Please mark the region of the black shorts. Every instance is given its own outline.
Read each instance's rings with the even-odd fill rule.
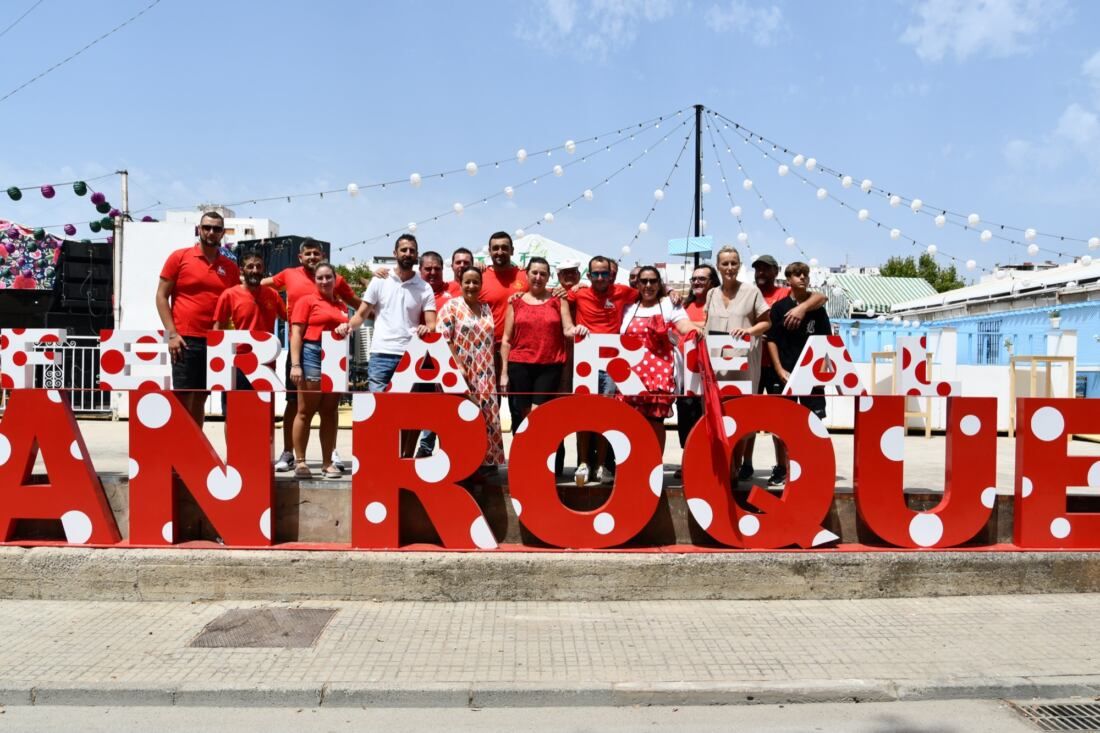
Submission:
[[[241,370],[234,368],[234,388],[238,391],[247,390],[251,391],[253,388],[249,380]],[[222,413],[224,417],[227,413],[227,399],[228,391],[222,391],[221,397]]]
[[[760,374],[757,394],[767,394],[778,395],[782,393],[784,384],[780,379],[777,372],[772,367],[762,367]]]
[[[179,360],[172,363],[172,389],[177,390],[207,390],[206,374],[207,366],[207,344],[206,339],[201,337],[183,336],[184,346]]]

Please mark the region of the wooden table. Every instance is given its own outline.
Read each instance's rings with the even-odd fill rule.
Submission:
[[[1013,437],[1015,430],[1017,390],[1017,365],[1027,364],[1029,376],[1029,397],[1039,396],[1037,392],[1039,381],[1038,367],[1043,364],[1044,397],[1075,397],[1076,378],[1075,373],[1075,356],[1034,355],[1017,355],[1010,357],[1009,369],[1010,385],[1009,420],[1008,436]],[[1067,376],[1066,393],[1062,395],[1054,394],[1052,367],[1057,364],[1067,364]]]
[[[877,382],[877,365],[880,360],[889,361],[891,366],[891,387],[890,394],[898,395],[898,388],[897,351],[882,351],[871,353],[871,393],[874,394],[874,389]],[[903,415],[906,421],[911,417],[920,417],[924,420],[925,436],[927,440],[931,438],[931,397],[923,397],[924,408],[913,411],[908,409],[908,396],[906,396],[906,409]],[[930,382],[932,378],[932,366],[933,352],[926,352],[926,375]],[[921,403],[921,398],[915,397],[918,407]]]

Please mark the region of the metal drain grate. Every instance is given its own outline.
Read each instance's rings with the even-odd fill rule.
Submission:
[[[1044,731],[1100,731],[1100,704],[1092,703],[1081,703],[1024,705],[1012,703],[1020,715]]]
[[[262,648],[267,647],[290,648],[307,648],[313,646],[326,626],[336,613],[336,609],[276,608],[259,608],[255,609],[235,609],[227,611],[206,625],[202,631],[191,643],[190,647],[243,648]]]

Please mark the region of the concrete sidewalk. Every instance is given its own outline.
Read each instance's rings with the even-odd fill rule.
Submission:
[[[756,703],[1094,696],[1100,692],[1100,638],[1092,628],[1100,608],[1100,594],[827,601],[719,601],[386,603],[310,602],[292,606],[337,610],[314,644],[306,648],[200,648],[188,646],[205,626],[230,609],[273,608],[273,604],[246,603],[0,601],[0,704],[324,706],[455,707]]]

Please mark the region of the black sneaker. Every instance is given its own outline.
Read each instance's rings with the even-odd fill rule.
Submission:
[[[786,470],[779,466],[775,466],[767,482],[767,486],[780,486],[785,485],[787,478]]]
[[[744,462],[741,467],[738,474],[738,480],[741,481],[750,480],[754,474],[754,469],[751,463],[747,462]]]

